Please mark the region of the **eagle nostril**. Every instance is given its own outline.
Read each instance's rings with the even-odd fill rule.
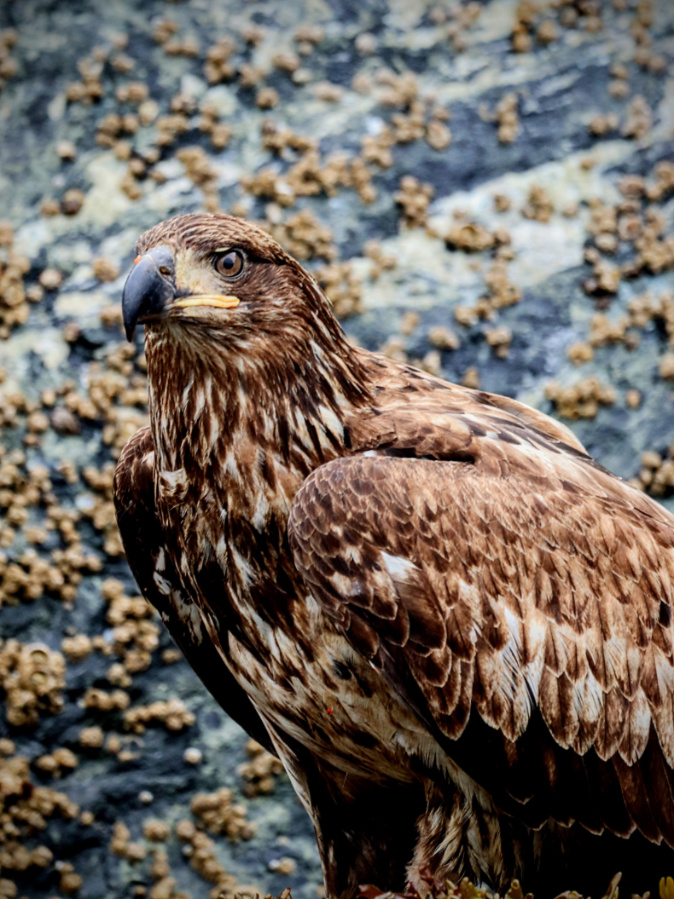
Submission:
[[[175,299],[175,288],[174,279],[175,267],[172,253],[169,248],[161,246],[150,250],[138,260],[129,274],[122,295],[123,320],[128,340],[132,339],[137,322],[160,314],[168,303]]]

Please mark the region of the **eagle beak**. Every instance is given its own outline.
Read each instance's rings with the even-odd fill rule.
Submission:
[[[175,266],[173,254],[167,247],[161,246],[152,249],[142,256],[137,258],[124,286],[122,297],[123,320],[127,339],[132,341],[137,323],[148,317],[157,315],[170,306],[169,310],[208,306],[219,308],[232,308],[240,304],[239,298],[231,295],[193,295],[176,298],[178,293],[175,281]]]
[[[164,245],[152,249],[136,260],[123,288],[122,301],[123,319],[127,340],[132,341],[136,326],[139,320],[147,316],[159,314],[170,301],[174,299],[176,294],[174,257],[170,249]]]

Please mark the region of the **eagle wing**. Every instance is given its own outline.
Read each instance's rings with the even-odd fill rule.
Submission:
[[[154,446],[150,428],[146,426],[137,431],[123,449],[114,475],[114,499],[117,521],[129,566],[142,594],[159,612],[172,638],[206,687],[228,715],[270,751],[274,751],[267,731],[254,707],[223,661],[207,633],[198,610],[183,589],[170,557],[163,531],[156,512],[154,488]]]
[[[294,499],[288,532],[296,565],[316,600],[358,651],[380,670],[385,681],[418,716],[452,759],[492,796],[498,807],[537,828],[548,818],[624,835],[638,830],[651,840],[674,846],[674,804],[671,769],[674,765],[672,589],[674,578],[674,520],[665,510],[597,465],[560,427],[537,427],[538,418],[474,404],[453,414],[421,405],[382,413],[377,418],[381,440],[370,439],[367,451],[326,463],[309,476]]]

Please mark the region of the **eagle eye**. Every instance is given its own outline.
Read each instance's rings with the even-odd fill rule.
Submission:
[[[214,261],[215,268],[219,275],[231,279],[240,275],[244,267],[244,257],[242,252],[238,250],[231,250],[226,252],[217,254]]]

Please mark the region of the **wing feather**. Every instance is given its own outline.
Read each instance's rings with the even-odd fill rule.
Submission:
[[[115,472],[114,483],[114,501],[118,524],[128,563],[142,594],[159,612],[171,636],[201,680],[229,716],[270,751],[274,752],[268,733],[254,707],[225,665],[206,632],[200,615],[180,585],[180,580],[173,566],[155,508],[154,477],[154,444],[149,426],[139,430],[124,447]]]
[[[494,428],[464,421],[453,430],[450,416],[429,415],[423,434],[424,458],[417,458],[412,434],[421,433],[410,409],[399,418],[386,417],[387,446],[327,463],[309,475],[293,502],[288,530],[294,560],[311,592],[355,647],[374,660],[400,696],[440,734],[449,755],[498,798],[504,809],[517,809],[537,827],[550,813],[560,821],[582,820],[588,828],[627,834],[636,827],[649,839],[674,844],[674,802],[671,785],[674,762],[672,590],[674,521],[665,510],[609,474],[553,429],[547,439],[537,419],[531,438],[524,422],[505,441],[493,437]],[[647,801],[637,796],[644,777],[669,784]],[[476,761],[489,745],[489,765]],[[390,436],[397,429],[398,451]]]

